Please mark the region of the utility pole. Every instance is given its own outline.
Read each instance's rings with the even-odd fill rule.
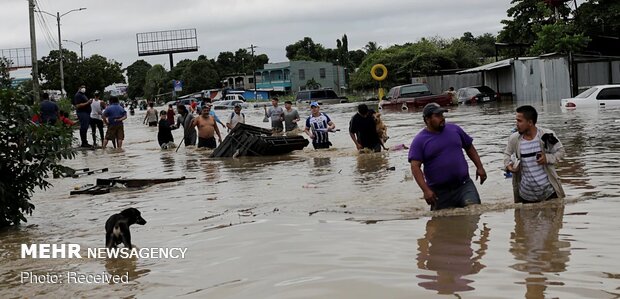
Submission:
[[[65,97],[66,96],[66,92],[64,86],[64,76],[63,59],[62,42],[61,38],[60,23],[60,15],[58,11],[57,13],[58,42],[59,46],[59,55],[60,73],[61,93],[61,97]]]
[[[39,10],[39,12],[56,17],[58,30],[59,57],[60,71],[61,94],[62,98],[66,96],[66,92],[64,88],[64,77],[63,60],[62,43],[60,27],[60,18],[72,12],[77,11],[85,10],[87,8],[80,8],[78,9],[73,9],[69,11],[68,11],[61,15],[58,11],[56,15],[54,15],[45,11]]]
[[[33,91],[33,95],[35,100],[39,98],[39,92],[38,69],[37,52],[36,43],[35,22],[34,11],[35,7],[34,0],[29,0],[29,18],[30,32],[31,54],[32,73]]]
[[[98,39],[90,40],[86,42],[82,42],[78,43],[74,41],[65,39],[65,40],[62,41],[69,42],[70,42],[75,44],[79,46],[80,46],[80,58],[82,62],[84,60],[83,47],[85,45],[91,42],[101,41]]]
[[[254,46],[252,43],[251,46],[248,48],[252,50],[251,51],[253,67],[253,71],[254,89],[254,94],[255,100],[258,100],[257,95],[257,90],[256,71],[256,66],[254,54],[254,48],[257,48],[257,46]]]

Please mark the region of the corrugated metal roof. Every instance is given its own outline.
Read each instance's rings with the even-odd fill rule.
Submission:
[[[468,69],[461,71],[457,72],[457,74],[467,73],[478,72],[487,71],[511,66],[513,62],[514,59],[510,58],[511,59],[507,59],[488,64],[484,65],[474,68]]]

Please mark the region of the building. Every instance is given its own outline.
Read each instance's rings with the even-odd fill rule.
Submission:
[[[239,89],[246,89],[244,90],[254,89],[254,79],[252,75],[238,74],[234,74],[236,75],[231,75],[223,78],[222,83],[223,88]]]
[[[256,71],[257,83],[257,88],[263,90],[268,90],[288,92],[310,89],[306,86],[309,80],[313,80],[320,85],[321,88],[333,89],[339,94],[348,88],[346,80],[346,75],[347,69],[341,66],[337,66],[328,62],[300,61],[290,61],[286,62],[264,64],[264,69]]]

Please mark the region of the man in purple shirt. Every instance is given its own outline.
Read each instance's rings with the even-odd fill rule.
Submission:
[[[463,149],[477,168],[476,173],[476,179],[480,178],[480,185],[486,180],[487,176],[478,154],[472,143],[473,139],[458,126],[450,123],[446,124],[443,113],[447,111],[435,103],[428,103],[423,110],[423,116],[426,127],[419,132],[412,141],[408,156],[413,176],[424,194],[424,199],[431,206],[431,210],[438,210],[453,207],[463,207],[473,204],[480,204],[480,198],[475,186],[468,173],[468,165],[463,154]],[[420,168],[424,163],[424,171]]]

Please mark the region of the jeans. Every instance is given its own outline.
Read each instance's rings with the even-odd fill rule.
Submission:
[[[431,210],[437,210],[456,207],[464,207],[473,204],[479,204],[481,203],[479,195],[473,181],[468,176],[464,181],[453,184],[446,184],[439,186],[431,186],[431,188],[438,198],[435,205],[431,206]]]
[[[80,135],[81,143],[82,145],[86,145],[88,144],[87,137],[87,132],[90,125],[90,112],[79,112],[75,113],[77,114],[80,124]]]

